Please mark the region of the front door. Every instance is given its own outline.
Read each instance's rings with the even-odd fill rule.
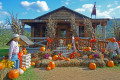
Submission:
[[[57,28],[56,37],[61,38],[68,38],[70,35],[70,24],[58,24]]]

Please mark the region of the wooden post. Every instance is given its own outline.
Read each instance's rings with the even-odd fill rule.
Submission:
[[[26,24],[22,23],[22,35],[24,35],[24,29],[25,25]]]
[[[107,22],[103,22],[101,25],[102,27],[103,39],[105,42],[106,40],[106,28]]]

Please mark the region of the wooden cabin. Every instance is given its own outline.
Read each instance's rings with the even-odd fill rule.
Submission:
[[[56,22],[57,23],[56,38],[57,39],[69,39],[67,40],[71,39],[72,31],[71,33],[70,19],[71,15],[75,15],[75,21],[78,27],[78,31],[77,32],[80,38],[81,37],[87,37],[87,35],[85,31],[86,30],[86,26],[84,24],[84,18],[87,18],[91,20],[92,24],[92,26],[96,29],[97,29],[97,25],[101,25],[103,29],[102,28],[103,34],[103,38],[105,41],[106,37],[106,33],[105,29],[107,24],[107,21],[110,19],[93,19],[86,16],[75,11],[68,8],[64,6],[63,6],[59,8],[43,15],[41,16],[36,17],[38,18],[32,19],[20,19],[23,27],[23,31],[24,31],[24,27],[26,23],[27,25],[31,26],[31,39],[33,39],[32,41],[36,41],[35,39],[44,39],[46,36],[46,28],[48,21],[50,15],[52,15],[52,16]],[[24,32],[23,33],[24,35]]]

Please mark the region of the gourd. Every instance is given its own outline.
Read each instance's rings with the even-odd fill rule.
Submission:
[[[107,66],[110,67],[114,67],[114,62],[111,60],[107,62]]]
[[[90,69],[92,70],[96,69],[96,64],[94,63],[90,63],[89,66]]]
[[[53,69],[55,68],[55,63],[53,62],[49,62],[49,68],[50,66],[52,70]]]
[[[8,77],[11,79],[17,79],[19,76],[19,71],[17,69],[13,69],[8,73]]]

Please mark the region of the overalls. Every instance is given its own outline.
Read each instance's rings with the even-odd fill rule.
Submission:
[[[15,61],[14,62],[15,69],[18,69],[19,68],[20,60],[18,58],[18,54],[12,54],[11,61]]]

